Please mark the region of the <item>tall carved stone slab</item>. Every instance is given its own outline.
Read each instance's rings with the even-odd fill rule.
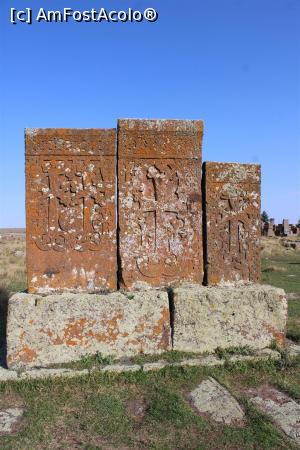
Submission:
[[[26,217],[28,292],[50,292],[54,290],[111,290],[117,287],[117,263],[115,211],[116,207],[115,192],[116,187],[115,178],[116,155],[115,146],[116,133],[114,129],[107,130],[95,129],[27,129],[25,134],[26,144]]]
[[[118,165],[119,255],[121,264],[120,275],[120,285],[128,290],[143,286],[162,287],[185,281],[201,282],[203,277],[202,221],[201,174],[201,150],[203,127],[202,121],[160,120],[125,120],[119,120],[118,129]]]
[[[260,280],[260,185],[261,176],[259,165],[231,163],[223,163],[205,162],[204,167],[205,193],[205,203],[204,208],[205,212],[206,238],[205,248],[206,258],[206,280],[208,284],[217,284],[226,282],[247,281],[256,282]]]

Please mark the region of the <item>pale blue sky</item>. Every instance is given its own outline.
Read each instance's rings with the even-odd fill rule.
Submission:
[[[0,227],[25,226],[24,193],[24,127],[114,127],[118,117],[203,119],[205,123],[203,150],[203,160],[220,161],[257,162],[262,165],[262,207],[279,221],[286,216],[292,221],[300,219],[300,0],[121,0],[117,1],[109,0],[1,0],[1,113],[0,136],[1,160],[0,195]],[[10,25],[9,20],[10,8],[32,7],[35,13],[41,7],[54,10],[69,7],[85,9],[102,7],[114,9],[156,7],[160,19],[154,23],[77,23],[61,24],[39,23]]]

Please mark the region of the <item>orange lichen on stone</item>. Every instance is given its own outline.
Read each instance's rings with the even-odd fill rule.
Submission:
[[[286,339],[285,334],[286,333],[280,332],[270,325],[267,324],[266,327],[268,331],[272,334],[276,343],[281,347],[283,347],[285,344]]]
[[[47,329],[46,330],[42,328],[41,330],[40,328],[40,332],[48,335],[49,339],[50,337],[51,344],[56,345],[61,345],[63,342],[62,338],[58,337],[60,336],[53,337],[53,334],[51,330]]]
[[[84,345],[86,340],[85,337],[85,329],[87,325],[87,320],[86,318],[82,318],[80,319],[69,323],[67,327],[65,329],[63,335],[63,340],[67,346]]]
[[[45,329],[41,329],[40,332],[49,335],[50,340],[53,345],[60,345],[64,344],[68,346],[74,346],[87,345],[89,338],[94,336],[94,333],[92,327],[96,324],[96,320],[89,320],[86,318],[81,318],[77,320],[70,319],[69,322],[62,331],[61,335],[57,335],[57,333],[52,332],[49,328]]]
[[[24,345],[19,351],[14,354],[8,356],[8,362],[19,360],[20,362],[24,364],[31,363],[37,358],[37,352],[33,350],[28,347],[29,346]]]
[[[170,338],[170,312],[168,308],[163,308],[160,319],[157,322],[154,326],[152,330],[152,334],[150,338],[153,339],[159,340],[158,345],[157,343],[158,348],[165,350],[168,347]]]

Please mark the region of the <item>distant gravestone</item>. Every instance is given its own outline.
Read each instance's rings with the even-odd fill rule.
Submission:
[[[205,246],[207,267],[207,284],[217,284],[225,282],[247,281],[258,282],[260,278],[260,235],[261,231],[260,210],[260,166],[252,164],[224,163],[206,162],[204,166],[205,188],[205,206],[206,242]]]
[[[201,187],[201,150],[203,127],[202,121],[166,120],[125,120],[119,120],[118,137],[118,155],[119,231],[119,250],[121,266],[121,286],[127,288],[142,286],[166,286],[181,281],[202,282],[202,210]]]
[[[289,222],[288,219],[283,219],[283,224],[282,222],[283,230],[283,234],[286,236],[290,234]]]
[[[92,290],[111,290],[117,287],[116,272],[116,231],[115,210],[116,206],[115,193],[116,186],[115,179],[115,130],[87,129],[27,129],[26,134],[26,165],[27,267],[29,292],[48,292],[61,289]]]
[[[274,237],[275,235],[274,231],[275,223],[275,219],[273,218],[272,217],[269,221],[268,225],[267,234],[268,237]]]

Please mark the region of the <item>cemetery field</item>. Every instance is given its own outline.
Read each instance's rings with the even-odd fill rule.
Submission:
[[[92,372],[88,375],[72,379],[41,380],[0,383],[0,408],[24,407],[24,416],[11,435],[0,435],[0,449],[37,449],[69,449],[102,450],[151,449],[161,450],[206,449],[217,450],[296,449],[295,445],[266,416],[261,414],[247,399],[246,389],[268,384],[274,386],[300,402],[300,357],[292,359],[283,351],[281,361],[225,363],[225,367],[170,367],[157,372],[146,373],[141,371],[135,373],[118,375]],[[284,288],[289,294],[289,312],[288,337],[299,342],[300,330],[300,251],[285,248],[273,242],[271,251],[265,248],[263,252],[262,267],[263,282]],[[203,380],[211,375],[237,399],[245,412],[244,426],[227,426],[215,423],[206,416],[200,416],[190,403],[189,394]],[[1,311],[5,310],[4,304],[10,293],[25,289],[25,242],[23,233],[17,233],[11,238],[0,231],[0,263]],[[87,368],[96,363],[110,362],[99,356],[95,358],[85,358],[74,366]],[[179,360],[185,356],[177,352],[160,356],[166,359]],[[137,362],[142,363],[155,358],[140,357]],[[4,324],[2,319],[1,335],[4,336]],[[221,356],[226,359],[226,352]]]

